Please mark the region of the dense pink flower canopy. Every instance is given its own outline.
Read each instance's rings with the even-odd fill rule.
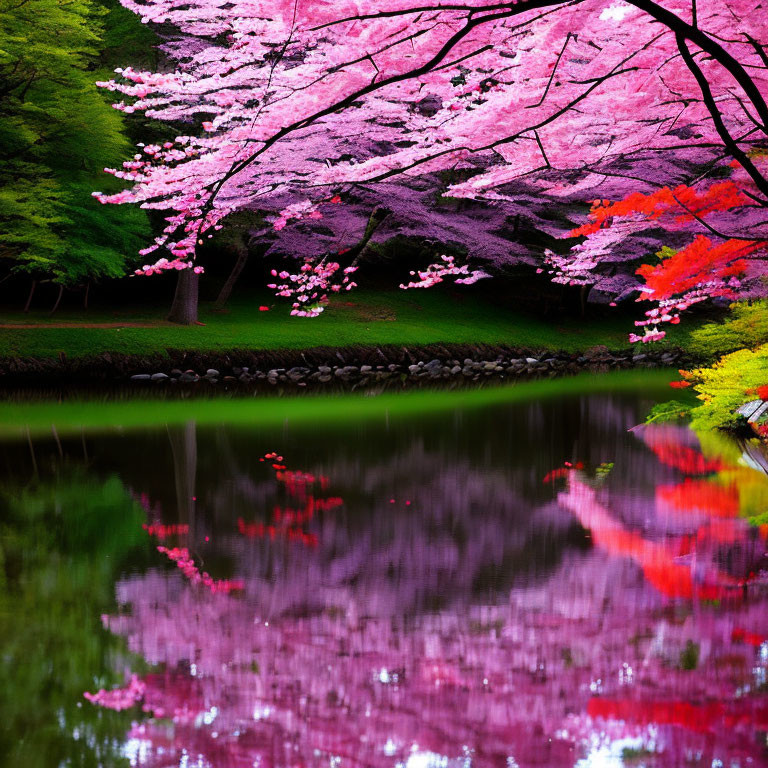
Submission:
[[[755,153],[768,138],[768,15],[762,4],[738,0],[539,0],[417,3],[412,0],[293,0],[248,1],[122,0],[125,6],[165,31],[169,72],[153,73],[124,69],[105,86],[128,97],[118,108],[189,126],[188,133],[162,145],[145,146],[116,174],[134,185],[104,202],[133,202],[171,212],[165,234],[155,244],[168,246],[177,267],[193,257],[201,235],[234,210],[286,195],[310,215],[322,199],[353,185],[450,169],[468,171],[444,191],[449,196],[504,202],[511,200],[505,186],[522,178],[544,196],[587,200],[661,187],[669,158],[694,158],[698,167],[689,184],[734,160],[751,209],[764,213],[768,183]],[[291,208],[276,220],[282,225],[294,216]]]

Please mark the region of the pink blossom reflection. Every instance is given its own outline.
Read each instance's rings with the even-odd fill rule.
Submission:
[[[740,516],[739,494],[720,474],[731,466],[725,457],[705,456],[688,431],[648,427],[632,436],[638,454],[664,468],[657,486],[631,492],[611,480],[609,465],[591,467],[577,460],[547,472],[546,499],[528,507],[535,524],[577,525],[583,545],[567,547],[548,571],[516,580],[495,594],[473,586],[431,606],[413,599],[425,577],[469,567],[469,553],[483,565],[495,538],[506,535],[496,521],[475,517],[456,559],[430,538],[402,540],[381,515],[407,515],[414,525],[436,526],[436,509],[425,495],[402,489],[419,503],[394,506],[391,493],[382,493],[378,510],[367,515],[334,490],[334,479],[310,469],[298,470],[278,454],[268,454],[260,470],[274,486],[274,502],[218,532],[207,548],[236,571],[224,582],[201,570],[189,529],[161,529],[172,541],[159,548],[180,567],[158,567],[124,578],[117,586],[118,611],[103,622],[154,670],[129,680],[125,688],[88,695],[94,704],[117,709],[135,705],[136,719],[123,748],[133,765],[149,768],[190,765],[224,768],[337,766],[428,768],[469,766],[706,765],[765,765],[768,724],[768,596],[756,557],[765,551],[763,535]],[[484,481],[498,489],[499,475],[489,473]],[[237,584],[238,589],[204,588],[210,584]],[[524,541],[515,555],[524,562],[527,545]],[[464,474],[465,485],[481,482]]]

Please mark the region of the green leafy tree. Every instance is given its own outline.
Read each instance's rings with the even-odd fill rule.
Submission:
[[[90,193],[108,183],[102,168],[118,163],[130,149],[124,130],[123,117],[111,108],[94,84],[104,60],[105,40],[122,35],[123,45],[144,43],[140,35],[125,35],[126,19],[115,9],[110,9],[91,0],[73,0],[64,4],[55,0],[0,0],[0,257],[10,273],[26,272],[35,280],[51,280],[65,287],[100,277],[116,277],[125,273],[126,261],[146,239],[149,230],[145,213],[102,206]]]

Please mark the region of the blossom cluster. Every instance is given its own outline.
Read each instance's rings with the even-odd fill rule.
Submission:
[[[329,301],[327,292],[349,291],[358,285],[350,277],[358,268],[353,265],[342,268],[340,264],[324,257],[314,265],[312,259],[307,259],[296,274],[284,270],[279,272],[273,268],[271,275],[279,278],[284,282],[267,284],[267,287],[276,291],[276,296],[294,299],[290,315],[302,317],[315,317],[323,312]]]
[[[569,255],[561,256],[548,249],[544,252],[544,264],[548,267],[548,271],[552,278],[552,282],[572,286],[593,284],[598,279],[596,274],[592,272],[600,262],[586,251],[583,255],[574,248],[571,252],[574,256]],[[537,273],[542,273],[545,269],[537,268]]]
[[[657,300],[657,306],[649,310],[645,314],[647,319],[634,321],[636,326],[645,328],[644,335],[630,334],[629,339],[631,343],[640,342],[645,343],[662,340],[666,335],[665,331],[657,329],[660,323],[668,323],[675,325],[680,323],[680,317],[679,313],[688,309],[695,304],[718,297],[734,299],[738,297],[737,290],[742,283],[734,278],[709,280],[686,292],[681,295]],[[653,298],[653,289],[645,286],[640,290],[647,295],[638,299]]]
[[[145,265],[141,268],[134,271],[134,275],[139,276],[148,276],[174,270],[180,271],[188,269],[192,269],[195,274],[199,274],[204,272],[204,268],[200,266],[194,266],[193,261],[187,261],[178,258],[171,260],[165,258],[161,258],[152,265]]]
[[[299,221],[305,219],[319,219],[323,218],[322,214],[318,209],[319,205],[324,202],[328,202],[333,204],[337,204],[341,202],[341,198],[337,195],[327,200],[323,200],[315,202],[308,200],[301,201],[291,204],[280,210],[278,216],[271,221],[274,231],[280,231],[285,228],[289,221],[294,220]]]
[[[480,269],[470,271],[468,265],[464,264],[460,266],[455,265],[455,257],[450,255],[441,255],[442,263],[438,262],[430,264],[425,270],[411,271],[409,275],[414,276],[418,274],[419,281],[411,281],[406,284],[400,284],[400,289],[423,288],[429,288],[443,281],[445,277],[458,275],[465,276],[457,278],[454,282],[458,284],[472,284],[481,279],[491,277],[488,273]]]
[[[646,327],[642,335],[631,333],[629,335],[629,339],[630,343],[648,343],[662,340],[666,336],[666,332],[658,329],[655,325],[651,328]]]

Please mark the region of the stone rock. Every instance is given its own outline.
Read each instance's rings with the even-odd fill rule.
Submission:
[[[288,370],[286,374],[289,379],[295,382],[301,381],[310,373],[310,369],[305,367],[297,366]]]
[[[181,382],[186,383],[196,382],[199,378],[195,372],[186,371],[177,379]]]
[[[525,362],[529,364],[535,364],[539,362],[538,359],[530,357],[525,357]]]
[[[347,380],[353,376],[359,374],[359,369],[355,366],[343,366],[335,370],[335,375],[343,380]]]
[[[169,379],[168,375],[162,372],[157,372],[159,373],[156,373],[151,376],[151,380],[155,381],[159,381]]]
[[[151,379],[151,378],[150,374],[136,374],[129,377],[133,381],[147,381]]]
[[[205,376],[210,378],[211,377],[215,377],[219,376],[219,371],[215,369],[211,368],[210,368],[206,370]]]

